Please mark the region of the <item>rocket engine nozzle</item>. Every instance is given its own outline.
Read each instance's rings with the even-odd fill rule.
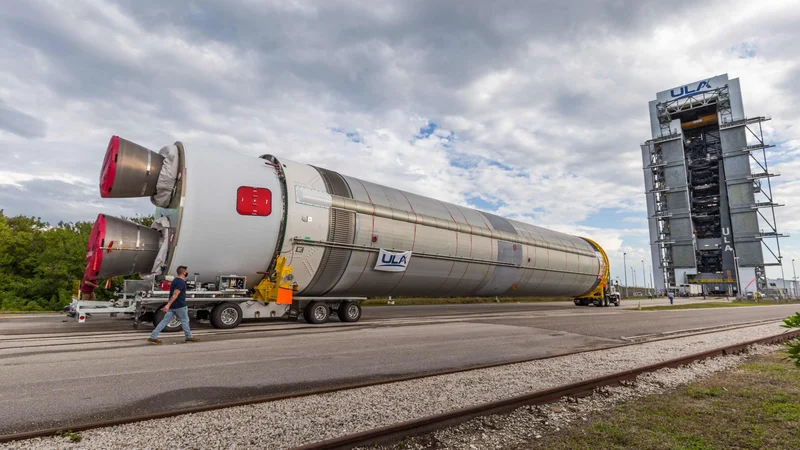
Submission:
[[[86,276],[90,279],[105,278],[151,272],[159,249],[160,239],[160,233],[156,230],[125,220],[103,214],[99,214],[92,229],[87,250],[87,257]]]
[[[164,160],[163,156],[146,148],[117,136],[112,136],[107,149],[101,171],[99,184],[101,197],[106,198],[121,198],[148,197],[156,194],[156,185]]]

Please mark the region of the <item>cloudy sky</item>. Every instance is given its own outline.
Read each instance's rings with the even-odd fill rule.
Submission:
[[[562,1],[299,1],[93,1],[10,2],[0,10],[0,207],[8,215],[35,215],[52,222],[93,219],[99,211],[117,215],[149,214],[154,209],[147,200],[101,201],[96,185],[108,138],[114,133],[154,149],[180,139],[186,146],[257,155],[271,153],[396,187],[598,240],[611,253],[613,276],[623,278],[622,252],[641,277],[641,259],[648,265],[646,214],[640,143],[650,138],[648,103],[658,91],[722,73],[741,78],[746,114],[773,116],[768,128],[774,170],[782,174],[775,189],[777,199],[788,204],[778,212],[782,230],[800,236],[800,5],[798,1]],[[786,276],[791,277],[791,258],[800,259],[800,237],[784,240]]]

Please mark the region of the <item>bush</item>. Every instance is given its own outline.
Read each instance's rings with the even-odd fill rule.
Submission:
[[[794,361],[795,365],[800,369],[800,339],[795,339],[787,342],[787,355],[789,359]],[[800,328],[800,313],[796,313],[794,316],[790,316],[784,320],[784,324],[782,326],[785,328]]]

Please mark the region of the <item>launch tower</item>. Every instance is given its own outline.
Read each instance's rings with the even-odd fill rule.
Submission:
[[[766,289],[765,266],[781,266],[780,244],[774,209],[780,205],[773,200],[771,178],[779,175],[769,171],[766,149],[773,147],[764,141],[762,125],[769,117],[745,117],[739,79],[730,79],[724,74],[659,92],[649,104],[652,138],[641,146],[646,193],[651,252],[656,289],[675,288],[688,284],[702,284],[707,293],[734,294]]]

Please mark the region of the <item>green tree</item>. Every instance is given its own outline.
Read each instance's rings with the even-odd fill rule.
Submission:
[[[141,216],[137,215],[137,216],[131,218],[127,218],[123,217],[123,219],[129,220],[135,223],[142,225],[146,227],[151,227],[154,221],[155,221],[155,217],[152,215],[145,216]]]
[[[54,226],[44,222],[40,218],[20,216],[8,217],[0,209],[0,310],[27,311],[58,310],[71,301],[75,285],[82,277],[85,270],[87,245],[93,224],[89,222],[78,222],[74,223],[60,222]],[[121,285],[123,281],[123,277],[117,277],[112,280],[111,290],[104,290],[102,284],[96,291],[98,299],[110,298],[114,288]],[[138,223],[149,226],[154,219],[150,216],[133,218]]]

